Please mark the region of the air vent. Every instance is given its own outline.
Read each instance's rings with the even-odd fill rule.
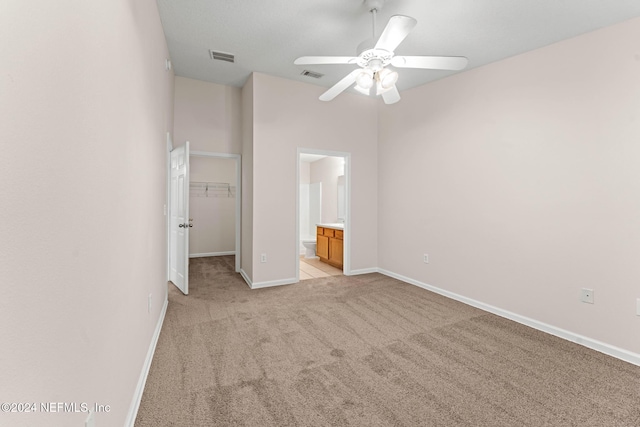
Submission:
[[[235,57],[233,54],[209,50],[210,55],[211,59],[215,60],[219,60],[228,62],[233,63],[235,62]]]
[[[324,74],[307,70],[303,70],[305,71],[302,71],[301,75],[306,76],[313,78],[318,79],[324,76]]]

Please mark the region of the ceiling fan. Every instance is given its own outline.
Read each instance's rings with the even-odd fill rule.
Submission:
[[[376,13],[382,6],[385,0],[364,0],[372,15],[373,25],[373,38],[360,44],[357,50],[358,56],[354,57],[338,56],[304,56],[296,59],[293,64],[300,65],[352,64],[357,64],[360,68],[354,70],[318,98],[323,101],[330,101],[338,95],[356,83],[354,89],[366,95],[370,95],[375,85],[375,95],[381,95],[386,105],[400,101],[400,95],[395,84],[398,79],[398,73],[386,67],[390,65],[397,68],[412,68],[450,70],[460,70],[466,67],[468,61],[466,57],[433,56],[395,56],[394,51],[397,47],[407,36],[417,23],[415,19],[407,16],[399,15],[392,16],[376,42]]]

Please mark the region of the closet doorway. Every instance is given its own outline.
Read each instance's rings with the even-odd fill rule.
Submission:
[[[240,272],[240,224],[241,196],[240,192],[241,172],[240,155],[191,151],[190,156],[189,211],[191,224],[189,240],[189,258],[195,258],[216,256],[235,255],[235,271]]]

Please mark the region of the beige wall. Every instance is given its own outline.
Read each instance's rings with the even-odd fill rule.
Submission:
[[[235,240],[236,184],[236,159],[230,159],[194,156],[190,156],[190,178],[191,184],[189,217],[193,219],[193,226],[189,233],[189,255],[197,255],[234,252],[236,244]],[[235,188],[230,196],[227,191],[221,194],[214,190],[203,192],[199,186],[193,187],[198,183],[225,183]]]
[[[404,92],[401,103],[379,108],[379,266],[392,272],[636,353],[640,353],[640,319],[635,312],[636,298],[640,297],[640,271],[637,264],[640,251],[640,96],[640,19],[636,19]],[[578,298],[582,287],[595,289],[595,305],[582,303]],[[422,263],[423,253],[429,253],[430,264]]]
[[[111,412],[96,414],[96,426],[122,426],[125,422],[166,294],[166,218],[163,214],[166,191],[166,132],[172,130],[173,74],[165,70],[166,47],[155,0],[90,2],[69,0],[63,2],[4,0],[0,7],[0,55],[3,64],[0,76],[0,146],[0,182],[2,198],[0,205],[0,273],[4,289],[0,301],[0,394],[3,402],[83,402],[110,405]],[[82,426],[86,413],[39,413],[0,413],[0,424],[15,426]],[[151,313],[146,312],[149,293],[153,296]]]
[[[240,154],[242,150],[241,93],[241,88],[222,85],[181,77],[175,77],[174,128],[174,145],[178,146],[189,140],[191,151],[203,151],[225,153]]]
[[[261,283],[295,278],[298,265],[298,243],[296,239],[296,181],[297,147],[346,152],[351,153],[352,177],[351,217],[352,269],[376,268],[377,262],[377,185],[376,108],[375,100],[345,92],[330,103],[317,100],[324,88],[312,85],[254,73],[253,78],[253,273],[253,282]],[[261,253],[267,253],[268,263],[260,263]]]

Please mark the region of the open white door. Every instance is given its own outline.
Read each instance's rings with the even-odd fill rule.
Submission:
[[[174,148],[171,153],[170,209],[170,279],[186,296],[188,293],[188,269],[189,229],[191,225],[189,220],[189,142],[187,141],[184,146]]]

